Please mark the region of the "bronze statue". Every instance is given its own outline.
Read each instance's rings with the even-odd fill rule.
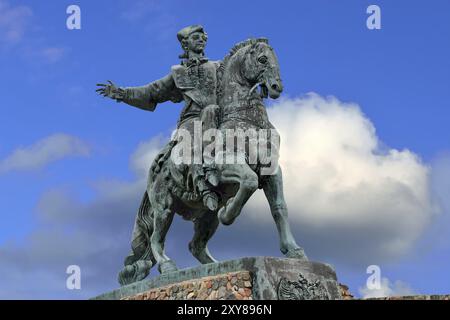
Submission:
[[[145,110],[153,111],[158,103],[166,101],[178,102],[185,101],[185,106],[178,121],[178,133],[155,158],[150,169],[147,187],[137,214],[133,234],[131,254],[125,259],[125,266],[119,275],[119,282],[123,285],[144,279],[155,264],[159,264],[159,270],[163,273],[176,270],[176,265],[164,252],[165,238],[175,213],[194,223],[195,229],[194,236],[189,245],[190,251],[202,264],[216,262],[209,252],[206,244],[215,232],[219,224],[229,225],[237,218],[246,202],[258,188],[263,188],[280,236],[280,250],[286,257],[307,260],[302,248],[297,245],[289,227],[287,207],[284,199],[281,169],[278,165],[278,143],[276,131],[268,118],[263,99],[269,96],[274,99],[279,97],[283,89],[279,73],[278,60],[267,39],[262,38],[246,40],[235,45],[223,61],[210,62],[204,55],[207,36],[202,26],[195,25],[182,29],[177,35],[184,51],[181,64],[173,67],[170,75],[142,87],[120,88],[111,83],[99,85],[98,92],[103,95]],[[235,147],[215,150],[215,156],[222,154],[222,158],[244,159],[244,161],[230,163],[222,161],[206,161],[202,156],[201,163],[175,163],[173,156],[174,150],[184,142],[179,139],[183,131],[193,135],[198,123],[203,131],[216,128],[219,133],[227,134],[230,130],[255,133],[259,136],[267,132],[271,137],[270,147],[275,165],[266,173],[267,162],[262,161],[260,148],[245,139],[245,149]],[[252,156],[255,152],[257,156],[255,162]]]

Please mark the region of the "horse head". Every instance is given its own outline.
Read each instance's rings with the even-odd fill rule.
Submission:
[[[266,98],[269,96],[273,99],[278,98],[283,90],[278,60],[273,48],[268,44],[268,40],[264,38],[258,38],[256,39],[250,39],[239,43],[234,46],[224,60],[225,69],[229,74],[233,74],[238,78],[236,82],[241,83],[243,82],[251,88],[249,94],[251,94],[259,85],[262,97]]]
[[[268,95],[273,99],[278,98],[283,90],[283,86],[281,81],[279,65],[277,57],[272,47],[268,43],[267,39],[256,39],[249,47],[246,51],[241,71],[243,75],[252,85],[253,91],[258,86],[260,86],[263,97],[267,98]]]

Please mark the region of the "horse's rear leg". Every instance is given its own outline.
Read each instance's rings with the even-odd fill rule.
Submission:
[[[280,167],[278,167],[276,174],[264,177],[263,185],[263,189],[270,206],[271,212],[276,224],[280,240],[280,250],[287,258],[295,258],[303,260],[308,260],[302,248],[298,246],[292,234],[288,220],[288,212],[286,203],[284,197],[283,189],[282,172]]]
[[[239,188],[235,196],[230,198],[225,206],[219,210],[218,216],[221,223],[225,225],[230,225],[237,217],[245,204],[258,187],[258,177],[254,171],[246,164],[241,165],[237,164],[233,164],[231,165],[226,165],[221,172],[221,183],[235,183],[239,184]]]
[[[218,218],[215,212],[208,211],[201,218],[194,220],[194,234],[193,238],[189,244],[189,249],[195,258],[203,264],[213,263],[218,261],[212,257],[207,247],[208,242],[215,232],[218,226],[219,222]]]
[[[154,209],[154,230],[150,240],[153,253],[155,259],[159,265],[158,269],[160,273],[164,273],[178,270],[175,264],[165,253],[164,248],[165,239],[174,217],[174,212],[168,208],[163,209],[160,207]],[[169,197],[171,196],[167,195]]]

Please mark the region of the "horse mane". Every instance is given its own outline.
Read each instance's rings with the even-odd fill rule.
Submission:
[[[269,43],[268,38],[264,38],[260,37],[262,38],[251,38],[237,43],[231,48],[229,52],[224,58],[220,64],[220,65],[217,71],[217,76],[219,84],[218,83],[217,90],[218,88],[217,96],[221,98],[222,92],[222,82],[223,74],[225,70],[228,65],[231,58],[242,48],[250,45],[253,46],[257,44],[258,43],[264,43],[268,45]]]
[[[255,45],[258,43],[264,43],[269,44],[269,42],[267,38],[252,38],[245,40],[235,44],[230,50],[228,54],[224,57],[222,65],[224,69],[226,67],[229,61],[240,49],[249,45]]]

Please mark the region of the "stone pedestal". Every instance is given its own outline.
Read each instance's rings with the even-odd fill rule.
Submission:
[[[341,299],[341,295],[335,272],[331,266],[316,262],[305,262],[294,259],[263,257],[248,257],[239,259],[204,265],[169,273],[128,285],[96,297],[93,299],[158,300],[209,300],[213,299],[250,300],[301,300],[324,299]]]

